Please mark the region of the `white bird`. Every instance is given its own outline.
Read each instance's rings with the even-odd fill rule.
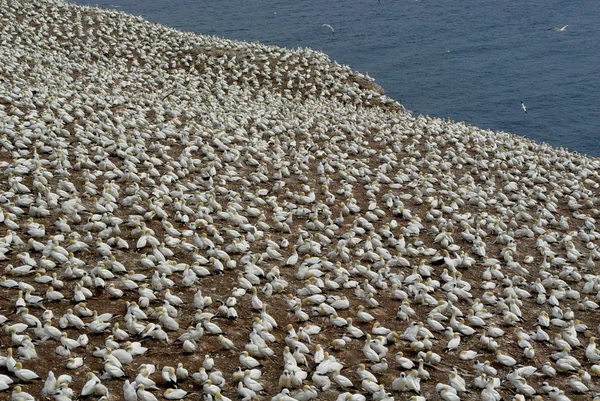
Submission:
[[[465,392],[467,391],[466,386],[466,381],[457,373],[456,369],[454,369],[449,373],[448,378],[448,380],[451,387],[453,388],[458,392]]]
[[[578,375],[571,375],[569,379],[569,384],[570,386],[575,392],[580,393],[584,393],[589,391],[589,389],[581,380]]]
[[[554,30],[557,32],[566,32],[566,28],[570,25],[566,25],[561,28],[555,27],[554,28],[550,28],[549,30],[553,29]]]
[[[123,385],[123,397],[125,401],[137,401],[137,395],[135,386],[131,384],[129,380],[126,380]]]
[[[22,366],[21,362],[17,362],[15,366],[14,374],[22,381],[25,382],[35,380],[40,378],[36,373],[31,370],[22,368]]]
[[[110,359],[105,362],[104,367],[106,377],[111,378],[119,378],[124,376],[125,374],[123,370],[116,364],[114,360]]]
[[[251,369],[260,366],[260,363],[254,358],[250,356],[249,355],[247,351],[242,351],[242,352],[239,357],[239,360],[242,365],[247,368]]]
[[[76,369],[82,366],[83,364],[83,358],[81,357],[76,357],[72,358],[69,358],[67,365],[67,368],[70,369]]]
[[[461,341],[461,338],[459,333],[453,333],[453,337],[448,342],[446,348],[447,351],[451,351],[458,348],[459,345]]]
[[[139,400],[144,401],[158,401],[155,395],[145,389],[145,385],[143,384],[139,384],[139,385],[136,392],[139,399]]]
[[[502,354],[499,349],[496,352],[496,360],[500,363],[504,365],[509,367],[514,366],[517,362],[515,359],[508,355]]]
[[[184,390],[180,389],[166,389],[163,395],[164,398],[172,400],[179,400],[187,396],[189,393]]]
[[[203,361],[202,366],[208,371],[212,370],[214,366],[214,358],[213,358],[208,354],[206,354]]]
[[[354,384],[345,376],[341,375],[339,370],[335,370],[332,375],[331,377],[333,381],[337,383],[341,388],[347,388],[354,387]]]
[[[457,393],[455,389],[447,385],[443,385],[436,389],[439,393],[441,398],[445,401],[460,401],[460,398]]]
[[[404,357],[402,352],[397,352],[395,355],[395,361],[397,365],[406,370],[414,368],[415,364],[408,358]]]
[[[57,382],[56,378],[52,370],[50,370],[44,384],[44,386],[41,392],[42,395],[49,395],[53,394],[56,388]],[[11,380],[9,384],[13,382]]]
[[[527,109],[523,102],[521,100],[521,106],[524,112],[527,113]]]
[[[13,391],[11,396],[13,401],[35,401],[35,398],[30,394],[24,391],[23,391],[21,386],[16,386],[13,390]]]
[[[331,32],[331,33],[333,36],[335,32],[333,27],[331,25],[327,24],[322,24],[322,27],[324,27],[328,28]]]
[[[175,368],[174,368],[170,366],[164,366],[162,370],[161,375],[166,384],[177,384],[177,379],[176,372]]]
[[[6,376],[7,375],[0,374],[0,391],[3,391],[9,388],[13,381],[10,377]]]

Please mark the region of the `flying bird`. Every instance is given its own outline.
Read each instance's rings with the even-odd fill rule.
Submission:
[[[524,112],[527,113],[527,109],[523,102],[521,100],[521,106]]]
[[[325,27],[328,28],[331,32],[333,36],[335,32],[333,27],[331,25],[327,24],[322,24],[322,27]]]
[[[556,27],[547,29],[550,30],[552,30],[553,29],[558,32],[566,32],[566,28],[570,25],[566,25],[561,28]]]

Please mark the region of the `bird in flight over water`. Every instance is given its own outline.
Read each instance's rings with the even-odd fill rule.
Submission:
[[[334,28],[331,25],[327,24],[322,24],[322,27],[326,27],[330,30],[332,35],[333,35],[335,31],[334,32]]]
[[[558,32],[566,32],[566,28],[570,25],[566,25],[561,28],[556,27],[547,29],[550,30],[552,30],[553,29]]]
[[[521,106],[524,112],[527,113],[527,111],[526,107],[522,101],[521,102]]]

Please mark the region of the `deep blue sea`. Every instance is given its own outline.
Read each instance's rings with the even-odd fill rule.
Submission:
[[[463,121],[484,128],[507,131],[593,156],[600,156],[600,0],[466,0],[458,1],[436,0],[276,0],[272,1],[238,0],[203,1],[199,0],[76,0],[77,4],[86,4],[123,11],[181,30],[238,40],[253,41],[290,48],[307,47],[324,51],[330,58],[371,76],[389,95],[415,114],[425,114]],[[521,109],[521,101],[527,106],[527,114]],[[567,25],[565,32],[553,30]],[[333,32],[322,24],[332,25]]]

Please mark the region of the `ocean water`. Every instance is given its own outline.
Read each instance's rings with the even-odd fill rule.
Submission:
[[[371,76],[389,95],[414,113],[448,118],[485,128],[506,131],[596,157],[600,156],[600,11],[600,1],[544,0],[501,1],[481,0],[448,1],[444,0],[318,0],[289,1],[228,0],[214,1],[188,0],[76,0],[78,4],[96,5],[142,16],[148,20],[186,31],[291,48],[308,47],[324,51],[330,58]],[[553,28],[568,25],[565,32],[557,32]],[[521,101],[527,106],[527,114],[521,109]],[[334,33],[322,24],[332,25]]]

